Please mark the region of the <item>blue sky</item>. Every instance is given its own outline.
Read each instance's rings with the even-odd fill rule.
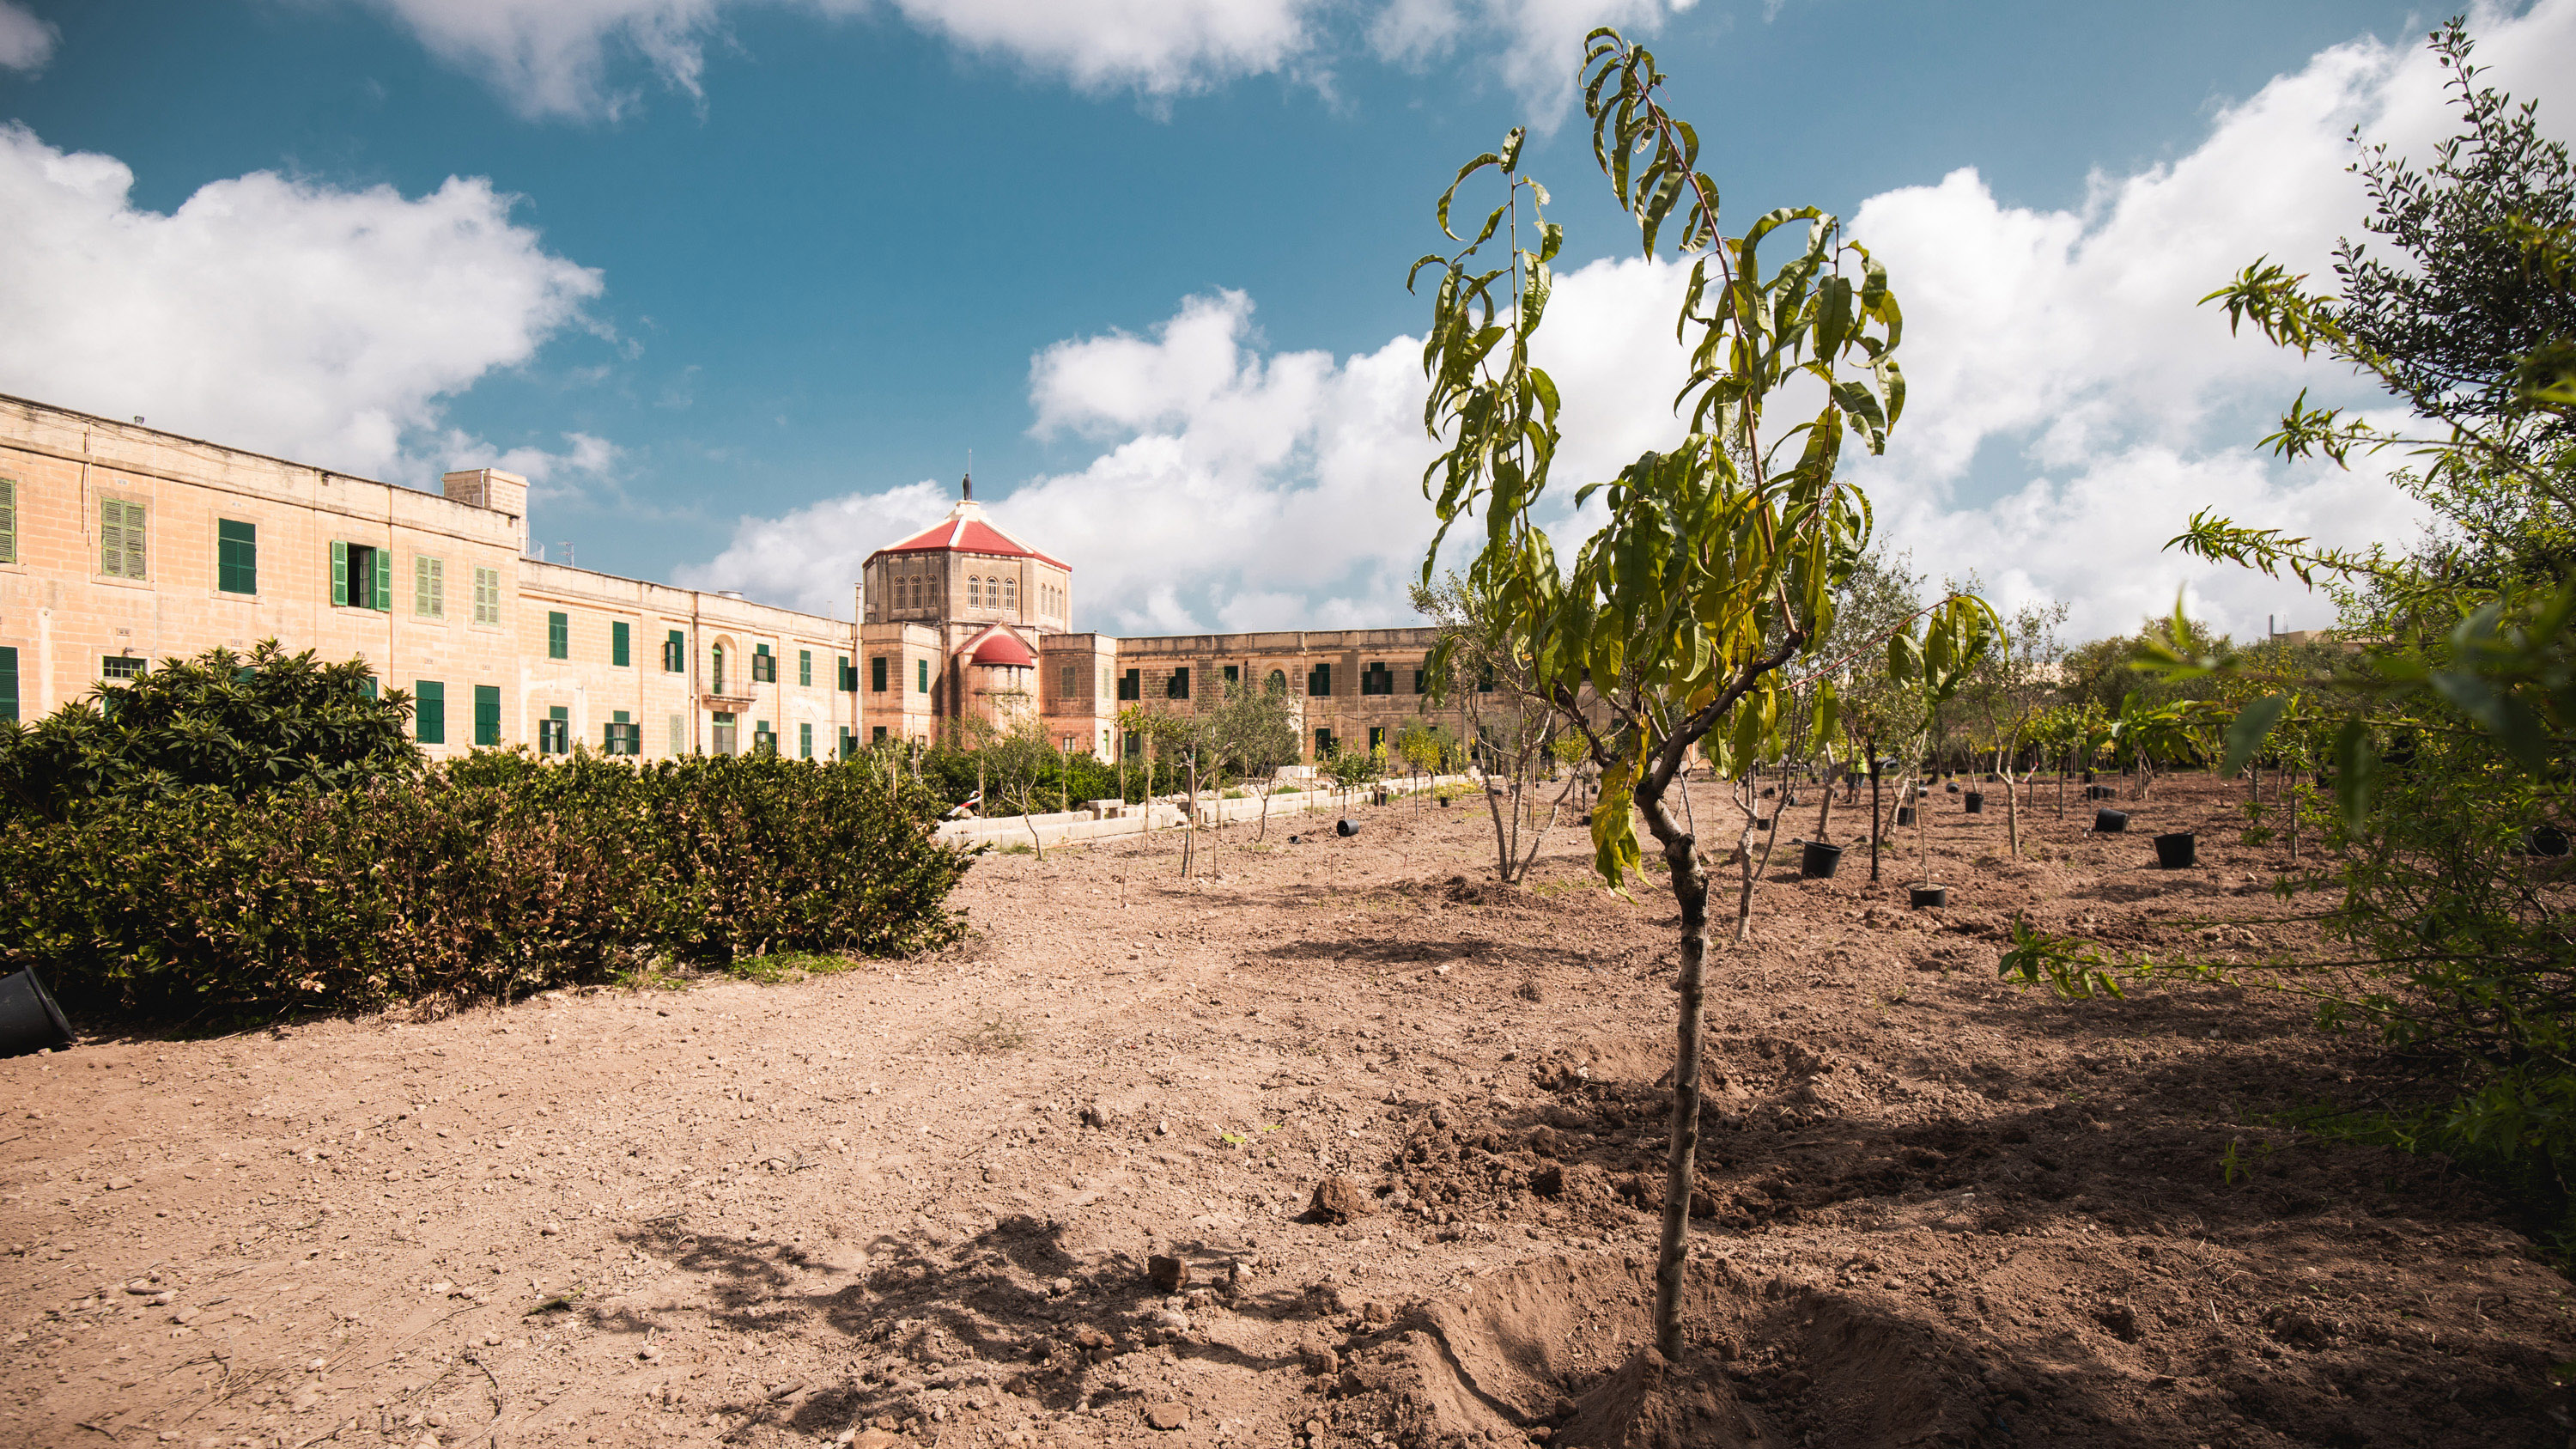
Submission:
[[[2287,475],[2243,449],[2299,371],[2237,350],[2175,384],[2172,348],[2221,357],[2190,301],[2256,252],[2317,247],[2358,218],[2319,141],[2354,123],[2428,136],[2416,12],[2373,4],[2094,6],[1612,0],[1148,0],[775,0],[0,0],[0,112],[16,125],[0,163],[0,247],[44,260],[0,280],[0,389],[419,484],[444,466],[500,460],[539,477],[532,535],[614,573],[715,583],[846,615],[855,558],[939,504],[973,447],[980,491],[1003,521],[1073,560],[1084,622],[1120,630],[1401,621],[1397,589],[1425,534],[1399,343],[1423,319],[1403,269],[1434,241],[1427,205],[1456,163],[1525,120],[1571,236],[1560,269],[1600,294],[1567,336],[1572,373],[1595,380],[1602,466],[1652,431],[1668,308],[1605,193],[1563,89],[1588,22],[1610,18],[1652,37],[1737,218],[1805,201],[1868,217],[1960,321],[1917,365],[1955,379],[1960,405],[1886,465],[1892,528],[1933,572],[1973,569],[2008,592],[2071,597],[2081,624],[2114,629],[2182,583],[2235,628],[2294,602],[2137,552],[2035,570],[2016,542],[2138,527],[2086,500],[2135,498],[2143,467],[2163,486],[2385,530],[2401,513],[2354,515],[2350,484]],[[2549,101],[2571,26],[2564,4],[2487,14],[2492,59]],[[2201,249],[2148,303],[2086,319],[2078,296],[2153,276],[2180,231]],[[2035,316],[1975,321],[1978,273],[2016,299],[2061,289]],[[1979,408],[2004,377],[2075,377],[2020,409]],[[90,288],[141,329],[100,345]]]

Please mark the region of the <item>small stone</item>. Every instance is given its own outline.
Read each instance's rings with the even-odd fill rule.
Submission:
[[[552,1223],[542,1224],[539,1230],[541,1236],[557,1236],[562,1231],[559,1225]]]
[[[1148,1258],[1149,1277],[1157,1289],[1165,1293],[1176,1292],[1191,1280],[1189,1265],[1177,1257],[1154,1255]]]
[[[638,1358],[649,1363],[658,1363],[663,1356],[663,1350],[657,1345],[648,1344],[638,1350]]]
[[[1052,1280],[1049,1285],[1050,1291],[1058,1297],[1072,1292],[1074,1285],[1070,1278],[1061,1276]]]
[[[1179,1404],[1162,1403],[1148,1406],[1143,1413],[1149,1427],[1159,1431],[1175,1431],[1186,1427],[1189,1421],[1187,1413]]]
[[[1336,1176],[1322,1180],[1315,1188],[1310,1212],[1314,1216],[1334,1221],[1346,1221],[1366,1214],[1370,1209],[1369,1196],[1361,1186],[1347,1177]]]
[[[852,1449],[902,1449],[904,1442],[898,1434],[886,1429],[873,1427],[860,1432],[850,1441]]]

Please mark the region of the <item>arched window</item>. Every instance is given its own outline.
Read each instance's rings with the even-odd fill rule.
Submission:
[[[1264,685],[1266,693],[1275,696],[1284,695],[1287,691],[1287,679],[1283,671],[1275,669],[1269,673]]]
[[[981,608],[983,604],[983,580],[978,576],[970,576],[968,604],[972,608]]]
[[[1003,608],[1015,611],[1018,607],[1017,590],[1017,582],[1015,578],[1006,577],[1003,581]]]
[[[711,660],[709,693],[719,695],[725,694],[725,676],[726,656],[725,649],[719,644],[711,649]]]

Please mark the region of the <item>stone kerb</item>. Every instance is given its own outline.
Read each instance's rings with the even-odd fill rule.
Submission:
[[[1002,846],[1031,843],[1033,824],[1037,841],[1048,847],[1142,834],[1148,829],[1148,810],[1153,830],[1179,829],[1185,818],[1182,795],[1139,804],[1109,800],[1086,802],[1083,809],[1033,816],[984,817],[943,823],[937,830],[938,838],[957,843]],[[1256,794],[1237,799],[1201,799],[1195,812],[1201,825],[1253,822],[1262,816],[1264,802]],[[1339,809],[1341,794],[1331,789],[1305,789],[1296,794],[1273,796],[1267,806],[1273,816]],[[1401,778],[1380,782],[1379,788],[1398,796],[1475,784],[1471,775],[1444,775],[1417,779]]]

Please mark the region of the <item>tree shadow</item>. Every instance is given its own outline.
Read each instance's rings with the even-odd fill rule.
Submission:
[[[1170,1251],[1190,1268],[1186,1296],[1162,1293],[1149,1278],[1148,1265],[1122,1252],[1082,1257],[1063,1247],[1064,1224],[1015,1214],[975,1236],[945,1245],[923,1236],[882,1235],[869,1242],[869,1264],[857,1280],[832,1287],[809,1284],[817,1263],[798,1248],[694,1230],[682,1219],[663,1219],[622,1235],[630,1245],[706,1282],[715,1304],[708,1315],[717,1326],[747,1337],[784,1331],[829,1331],[863,1348],[866,1360],[855,1374],[788,1407],[753,1397],[711,1407],[826,1436],[857,1423],[926,1420],[934,1408],[955,1411],[993,1406],[1005,1394],[1059,1412],[1133,1397],[1103,1381],[1117,1357],[1149,1349],[1264,1372],[1298,1361],[1246,1353],[1200,1330],[1199,1311],[1218,1303],[1233,1314],[1284,1319],[1308,1311],[1302,1290],[1255,1288],[1235,1255],[1205,1242],[1178,1243]],[[629,1309],[593,1309],[589,1320],[604,1332],[642,1334],[661,1325]]]

